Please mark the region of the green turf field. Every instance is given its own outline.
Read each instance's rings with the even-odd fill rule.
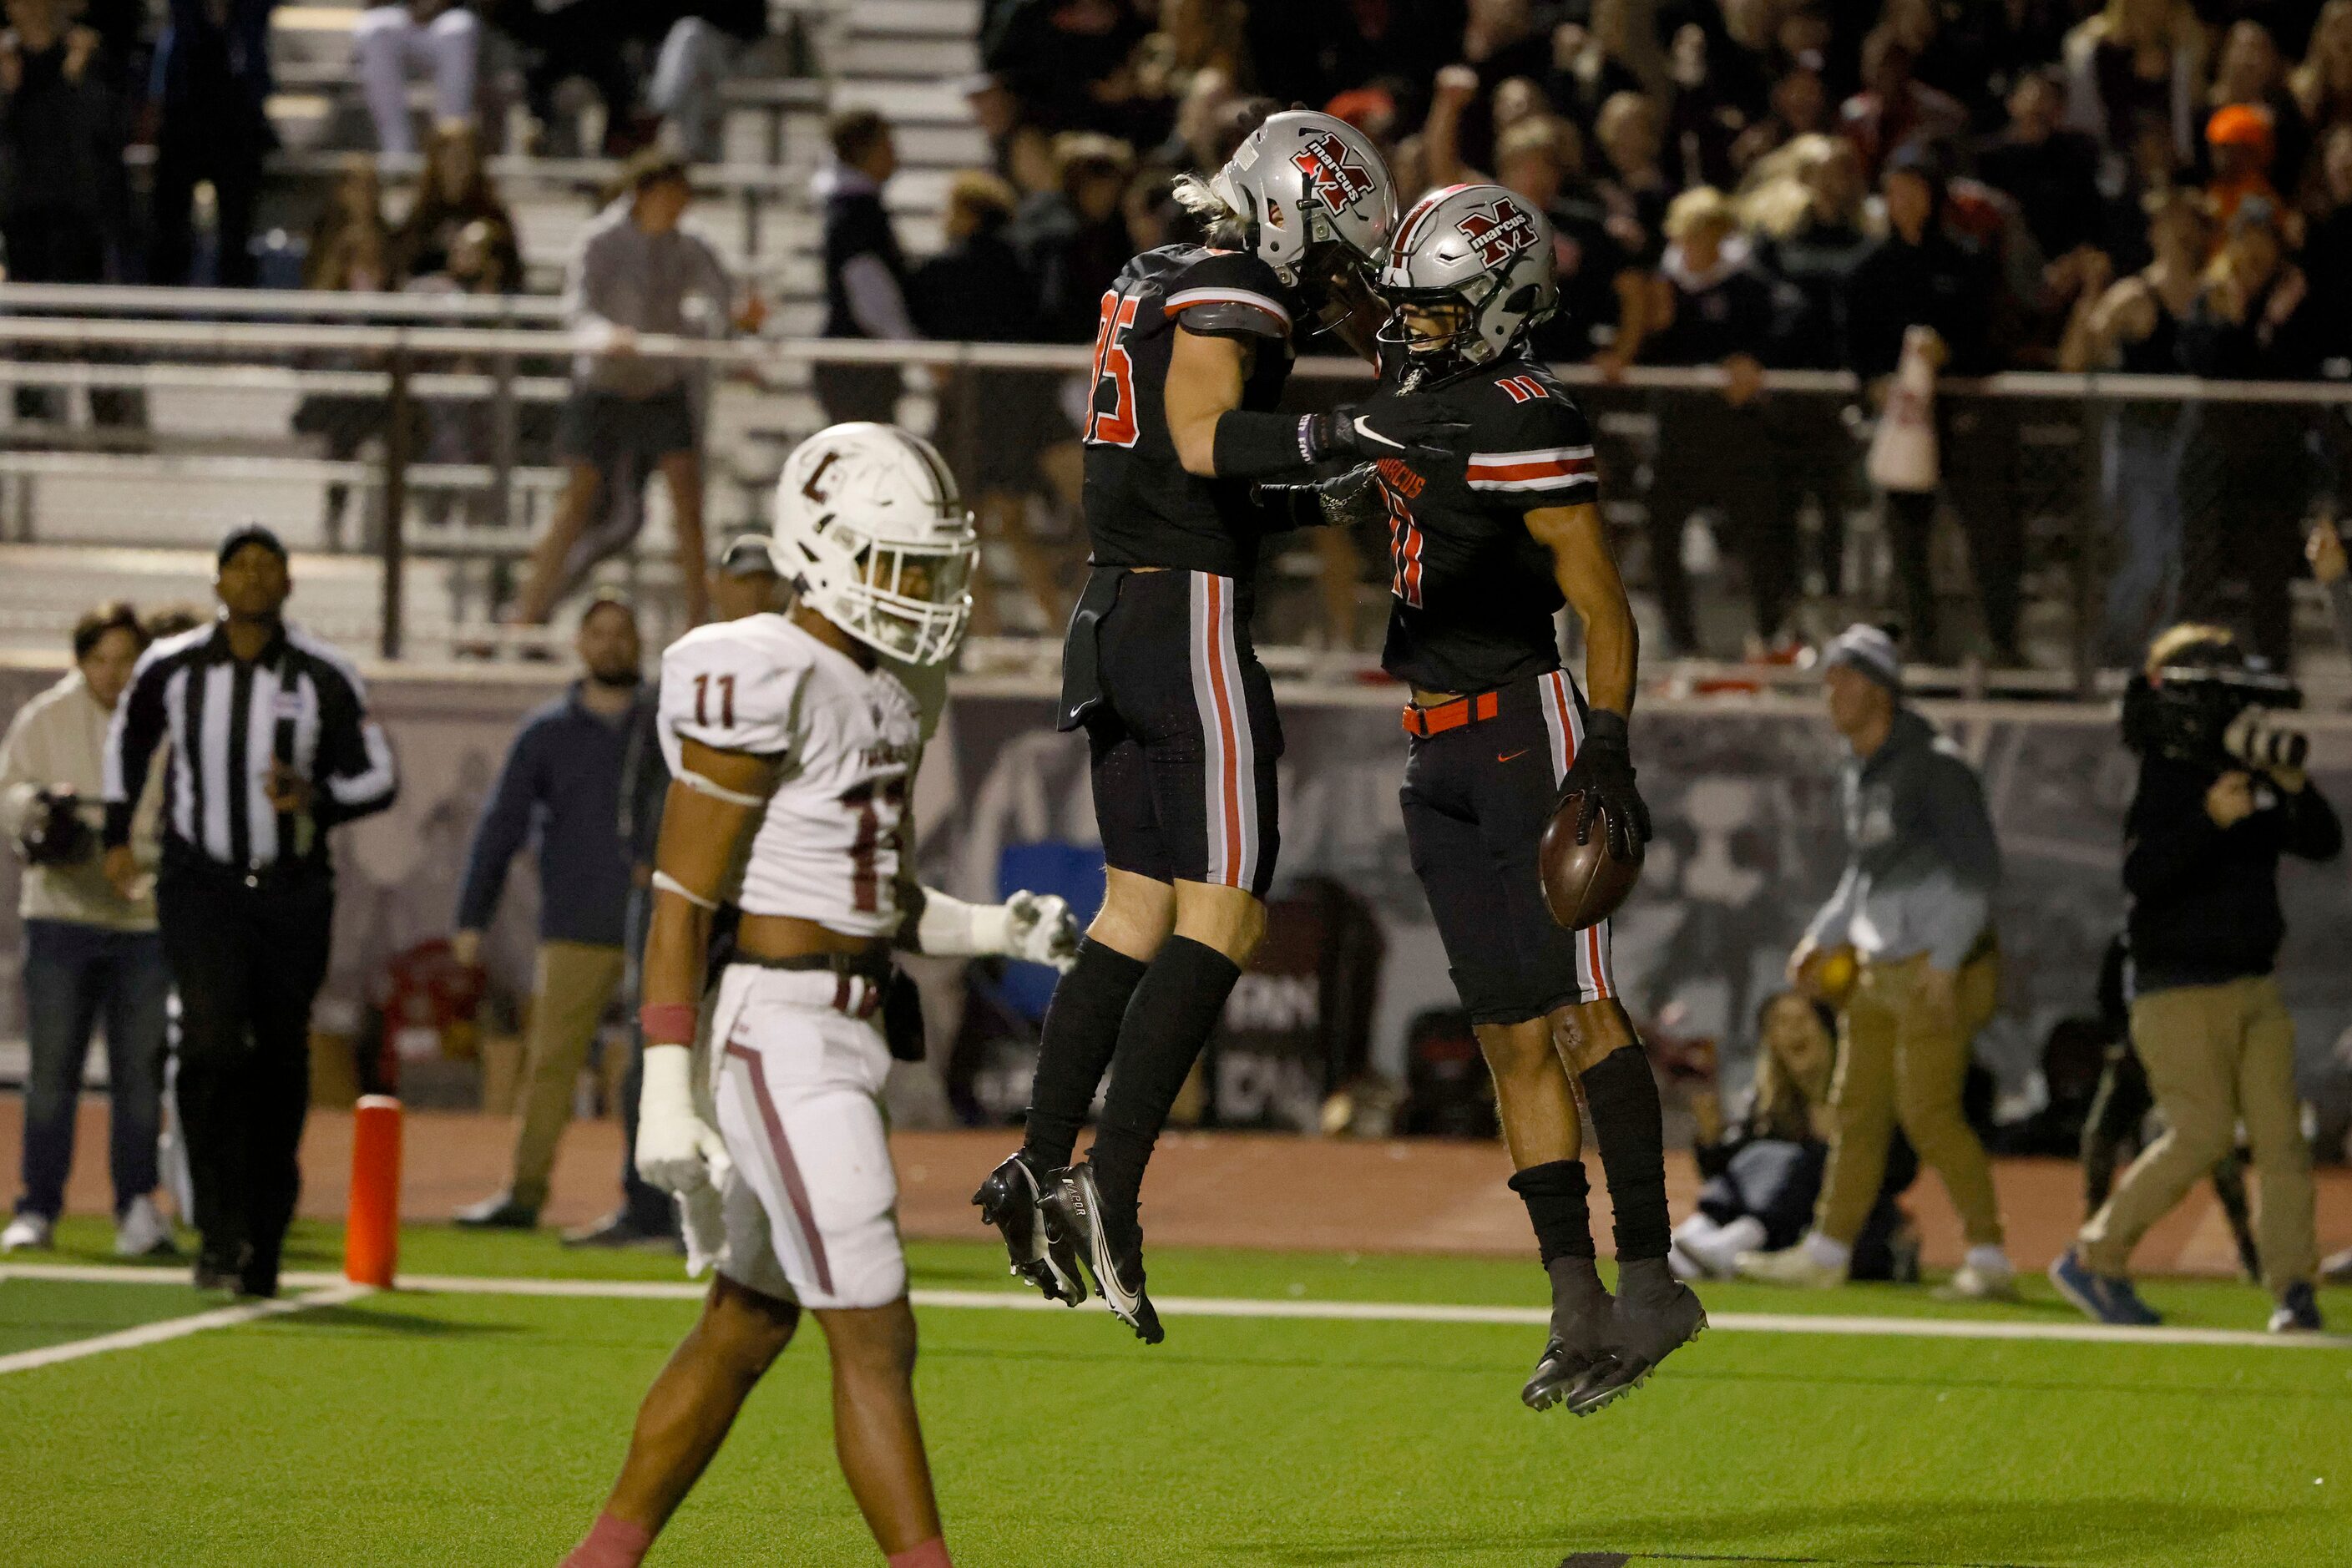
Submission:
[[[1591,1419],[1528,1414],[1515,1397],[1542,1336],[1526,1325],[1170,1315],[1168,1342],[1148,1349],[1104,1314],[924,1308],[920,1391],[951,1544],[961,1565],[1508,1565],[1795,1563],[2289,1568],[2352,1563],[2352,1349],[1711,1331],[1633,1398]],[[0,1562],[22,1568],[106,1564],[550,1564],[585,1527],[619,1459],[636,1399],[694,1310],[690,1300],[399,1292],[0,1375]],[[814,1342],[786,1354],[651,1561],[656,1565],[878,1563],[831,1458],[824,1357]],[[1271,1301],[1540,1305],[1532,1262],[1166,1251],[1153,1256],[1154,1295]],[[8,1279],[0,1282],[0,1357],[220,1306],[184,1287]],[[404,1237],[403,1268],[418,1275],[677,1280],[670,1260],[420,1227]],[[2078,1324],[2043,1289],[2024,1307],[1969,1310],[1882,1287],[1810,1295],[1718,1286],[1706,1293],[1717,1313],[1804,1313]],[[2147,1293],[2178,1325],[2259,1328],[2264,1302],[2247,1286],[2158,1282]],[[914,1246],[918,1290],[994,1290],[1008,1282],[985,1247]],[[107,1263],[101,1226],[68,1224],[49,1263]],[[332,1268],[336,1237],[306,1228],[289,1268]],[[2352,1329],[2352,1291],[2322,1303]]]

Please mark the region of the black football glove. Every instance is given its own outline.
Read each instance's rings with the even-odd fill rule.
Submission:
[[[1374,460],[1382,458],[1446,460],[1457,458],[1469,423],[1451,417],[1434,403],[1391,401],[1376,405],[1349,405],[1310,417],[1307,433],[1314,460],[1341,456]]]
[[[1318,482],[1289,484],[1262,484],[1253,487],[1254,499],[1280,521],[1280,526],[1294,529],[1324,526],[1345,528],[1385,522],[1388,511],[1373,468],[1366,463],[1336,477]]]
[[[1636,846],[1647,843],[1653,836],[1650,816],[1635,784],[1635,770],[1631,761],[1626,719],[1612,711],[1597,709],[1587,711],[1581,745],[1559,784],[1559,800],[1573,793],[1582,795],[1575,831],[1578,844],[1587,844],[1595,817],[1605,805],[1612,856],[1621,861],[1633,859]]]

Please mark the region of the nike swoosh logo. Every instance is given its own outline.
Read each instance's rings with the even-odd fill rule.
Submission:
[[[1521,750],[1505,754],[1499,752],[1496,759],[1498,763],[1507,763],[1526,754],[1530,748],[1522,748]]]
[[[1353,427],[1360,437],[1397,451],[1407,450],[1405,444],[1386,437],[1372,429],[1364,416],[1359,416],[1352,420]]]

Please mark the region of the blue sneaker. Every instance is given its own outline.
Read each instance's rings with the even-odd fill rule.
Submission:
[[[2092,1272],[2075,1249],[2070,1248],[2051,1263],[2047,1276],[2060,1294],[2095,1321],[2113,1326],[2154,1326],[2161,1322],[2161,1316],[2141,1300],[2128,1279],[2099,1276]]]
[[[2108,1300],[2111,1314],[2105,1321],[2121,1326],[2151,1327],[2161,1325],[2163,1320],[2160,1314],[2139,1297],[2132,1281],[2125,1277],[2108,1277],[2100,1280]]]

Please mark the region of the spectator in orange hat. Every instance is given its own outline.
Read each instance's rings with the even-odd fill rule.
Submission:
[[[2269,114],[2272,154],[2267,173],[2276,187],[2294,190],[2311,148],[2312,132],[2286,80],[2286,61],[2270,30],[2258,22],[2243,18],[2228,27],[2222,37],[2206,103],[2215,112],[2235,106],[2259,108]]]
[[[2208,192],[2218,221],[2227,226],[2245,198],[2258,195],[2276,207],[2280,201],[2270,174],[2275,150],[2274,129],[2269,111],[2261,106],[2231,103],[2216,111],[2208,122],[2206,137],[2213,172]]]

